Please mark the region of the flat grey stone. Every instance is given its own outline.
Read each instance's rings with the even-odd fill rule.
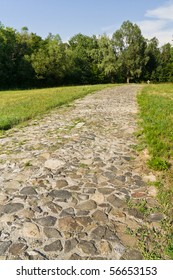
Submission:
[[[51,197],[60,199],[61,200],[68,200],[72,196],[70,192],[66,190],[52,190],[49,194]]]
[[[111,241],[119,241],[119,240],[116,234],[108,228],[107,227],[106,232],[103,238],[106,240]]]
[[[85,211],[93,210],[93,209],[97,208],[97,206],[96,202],[92,200],[88,200],[88,201],[81,203],[77,205],[77,209],[79,209]]]
[[[3,256],[9,247],[12,243],[12,241],[3,241],[5,242],[0,242],[0,256]]]
[[[64,252],[67,253],[68,253],[76,247],[78,243],[77,239],[73,238],[74,239],[68,240],[65,241]]]
[[[119,254],[122,255],[125,251],[126,249],[121,243],[117,242],[113,245],[114,250]]]
[[[102,211],[98,210],[96,210],[92,215],[93,219],[99,223],[101,223],[106,224],[108,220],[108,218],[106,214]]]
[[[107,199],[109,203],[111,203],[112,206],[116,208],[122,208],[126,206],[126,202],[122,199],[121,199],[118,197],[114,195],[110,195]]]
[[[91,232],[91,235],[92,239],[97,240],[101,240],[104,236],[106,232],[106,227],[102,226],[99,226]]]
[[[130,208],[132,209],[128,209],[128,214],[131,216],[133,216],[139,219],[143,219],[144,216],[143,213],[142,213],[138,210],[135,208]]]
[[[43,230],[43,231],[46,236],[46,237],[51,238],[60,238],[61,236],[61,234],[57,229],[53,228],[45,227]]]
[[[10,203],[6,204],[4,207],[3,205],[2,212],[3,212],[7,214],[9,214],[17,212],[24,208],[24,205],[20,203]]]
[[[56,240],[58,241],[55,241],[49,244],[50,245],[45,245],[44,247],[44,251],[47,252],[58,251],[62,251],[63,249],[62,244],[60,240]]]
[[[24,187],[20,192],[20,194],[25,195],[37,195],[37,194],[36,190],[32,187]]]
[[[67,208],[61,211],[63,212],[60,213],[60,217],[70,216],[74,216],[75,214],[74,210],[71,206],[70,208]]]
[[[78,217],[75,219],[78,224],[84,227],[85,227],[92,223],[92,219],[88,216],[89,217],[83,217],[85,216],[81,217]]]
[[[138,250],[133,249],[131,250],[126,252],[122,255],[120,259],[123,260],[142,260],[144,259],[142,255]]]
[[[46,227],[53,226],[54,226],[57,220],[58,219],[52,216],[45,216],[47,217],[43,217],[35,220],[35,222],[42,226]]]
[[[19,255],[25,251],[28,247],[26,244],[22,243],[14,243],[14,245],[13,243],[11,247],[10,245],[9,253],[10,253],[15,256]]]
[[[103,194],[106,195],[108,195],[115,191],[115,189],[111,188],[98,188],[98,191]]]
[[[117,176],[116,179],[122,182],[125,182],[126,178],[124,175],[119,175],[121,176]]]
[[[85,241],[83,240],[79,242],[78,246],[83,252],[84,253],[88,255],[93,255],[97,253],[97,249],[94,244],[90,241]]]
[[[69,259],[70,260],[82,260],[82,257],[79,255],[75,253],[71,255]]]
[[[152,222],[158,222],[164,219],[166,217],[161,213],[153,213],[149,215],[148,220]]]
[[[62,209],[62,207],[57,204],[52,202],[48,202],[46,205],[51,211],[51,212],[56,214],[60,212]]]

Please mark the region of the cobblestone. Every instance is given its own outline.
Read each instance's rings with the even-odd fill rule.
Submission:
[[[0,167],[1,171],[0,182],[0,259],[143,259],[137,247],[138,238],[127,234],[127,229],[137,229],[147,222],[143,214],[135,208],[129,206],[128,200],[137,201],[141,199],[148,199],[152,205],[156,204],[154,196],[155,190],[149,191],[146,181],[155,181],[154,174],[141,174],[138,157],[132,146],[136,144],[135,138],[137,109],[136,96],[139,86],[131,85],[127,86],[120,86],[95,93],[75,102],[69,107],[64,107],[57,109],[37,120],[30,122],[26,127],[16,128],[8,131],[4,137],[0,139]],[[149,215],[149,222],[159,221],[164,218],[159,212]]]

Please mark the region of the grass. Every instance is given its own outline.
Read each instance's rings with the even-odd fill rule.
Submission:
[[[158,170],[162,170],[162,164],[163,166],[163,170],[170,168],[169,163],[170,160],[173,156],[173,85],[152,85],[147,87],[143,88],[142,92],[138,95],[138,102],[140,107],[141,113],[143,132],[145,136],[145,139],[148,145],[149,151],[152,156],[150,163],[151,168],[152,166],[152,159],[153,161],[153,165],[157,171],[157,167],[158,165]]]
[[[63,87],[55,88],[41,89],[17,91],[18,90],[10,91],[0,91],[0,129],[2,134],[4,130],[8,130],[18,124],[34,118],[38,116],[42,115],[54,108],[59,107],[63,105],[68,104],[74,100],[85,96],[96,91],[115,86],[115,85],[110,84],[108,85],[102,85],[80,86]]]
[[[140,124],[139,133],[135,135],[139,138],[139,146],[142,147],[147,148],[149,152],[150,158],[147,162],[149,168],[155,170],[160,184],[155,185],[158,190],[157,198],[160,204],[160,211],[166,215],[166,218],[161,225],[161,230],[150,229],[146,234],[147,238],[153,235],[159,243],[153,241],[154,246],[154,250],[151,255],[148,251],[143,241],[143,245],[144,255],[148,258],[154,258],[154,255],[157,259],[166,257],[167,258],[173,259],[173,209],[172,205],[173,201],[173,165],[172,167],[173,159],[173,84],[160,84],[158,85],[149,85],[143,88],[137,97],[140,110]]]

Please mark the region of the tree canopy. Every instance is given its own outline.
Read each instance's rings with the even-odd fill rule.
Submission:
[[[173,82],[173,47],[168,43],[160,47],[158,41],[155,37],[150,40],[144,38],[138,25],[134,24],[129,21],[125,21],[118,30],[115,31],[111,38],[105,34],[101,36],[88,36],[81,34],[77,34],[71,38],[68,42],[63,43],[59,35],[52,35],[51,33],[44,39],[34,33],[30,32],[27,27],[23,27],[20,32],[10,27],[6,27],[0,22],[0,89],[11,88],[21,88],[42,87],[78,84],[92,84],[112,82],[140,82],[150,80],[154,82]]]

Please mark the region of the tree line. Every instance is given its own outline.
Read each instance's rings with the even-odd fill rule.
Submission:
[[[125,21],[121,26],[120,29],[115,31],[111,38],[105,34],[100,36],[87,36],[82,34],[78,34],[72,37],[68,42],[63,43],[59,35],[52,35],[51,33],[44,39],[36,34],[28,31],[28,27],[23,27],[20,32],[10,27],[6,27],[0,23],[0,89],[15,88],[48,87],[63,85],[95,84],[100,83],[122,83],[127,81],[140,82],[150,80],[154,82],[173,82],[173,47],[168,43],[159,48],[159,40],[155,37],[150,40],[144,38],[138,25],[134,24],[129,21]]]

